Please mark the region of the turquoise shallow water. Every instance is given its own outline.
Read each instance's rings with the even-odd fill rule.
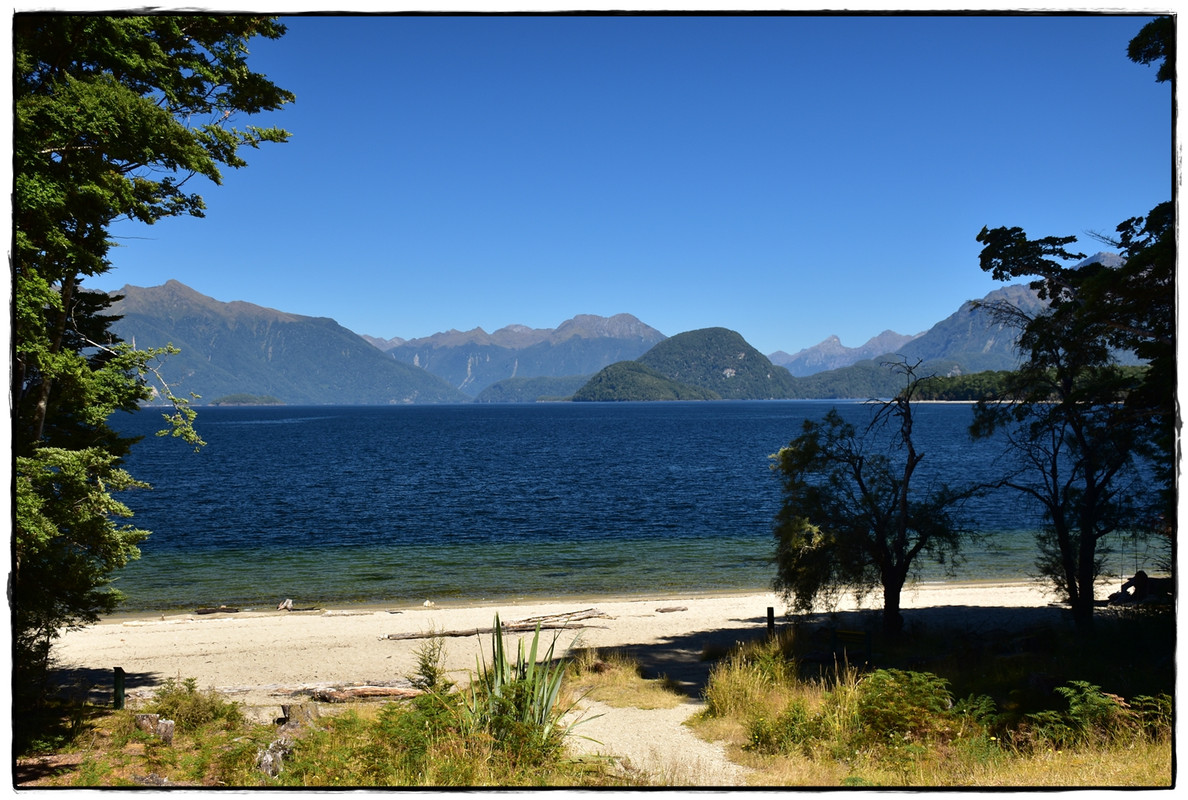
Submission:
[[[176,440],[149,436],[136,447],[127,467],[156,488],[124,495],[138,525],[154,531],[143,547],[143,557],[118,575],[127,611],[183,609],[201,605],[274,605],[286,596],[303,603],[409,603],[425,599],[474,601],[566,595],[631,595],[768,589],[773,577],[771,524],[779,503],[779,486],[767,458],[798,433],[804,418],[820,418],[834,403],[795,401],[764,403],[546,404],[515,406],[201,408],[197,425],[209,444],[196,456]],[[923,570],[924,580],[1015,580],[1031,573],[1035,517],[1013,498],[979,499],[964,514],[986,537],[951,576],[936,567]],[[921,480],[975,479],[990,463],[988,445],[970,443],[964,433],[970,410],[963,405],[921,406],[916,430],[926,457]],[[150,410],[115,421],[128,431],[151,434],[161,417]],[[870,408],[854,403],[838,406],[858,421]]]

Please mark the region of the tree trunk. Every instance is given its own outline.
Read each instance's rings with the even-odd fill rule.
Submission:
[[[1093,630],[1094,610],[1094,582],[1096,575],[1094,564],[1095,560],[1096,540],[1090,531],[1082,530],[1078,553],[1077,574],[1077,592],[1072,601],[1072,609],[1075,626],[1079,633],[1089,633]]]
[[[77,275],[68,275],[63,279],[61,291],[62,309],[58,312],[50,334],[49,351],[50,357],[56,356],[61,350],[77,279]],[[32,431],[31,438],[33,442],[39,442],[43,436],[53,382],[44,365],[39,365],[40,386],[31,427]]]
[[[893,580],[884,583],[883,631],[886,637],[893,640],[899,638],[903,631],[904,621],[900,610],[901,602],[902,581],[897,582]]]

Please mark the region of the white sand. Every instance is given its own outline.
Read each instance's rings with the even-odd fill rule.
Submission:
[[[320,611],[243,611],[238,613],[120,616],[62,636],[53,650],[59,666],[72,671],[79,683],[110,699],[114,666],[124,669],[129,697],[144,696],[166,679],[195,678],[200,688],[214,687],[267,716],[302,688],[399,682],[415,672],[418,649],[425,640],[390,640],[388,634],[488,629],[497,611],[504,622],[594,608],[607,616],[583,621],[584,627],[559,632],[558,651],[572,645],[601,648],[628,647],[650,673],[669,675],[695,694],[704,669],[703,650],[764,635],[769,607],[774,608],[777,624],[786,624],[784,604],[771,592],[717,596],[616,599],[611,598],[471,606],[344,607]],[[1030,583],[968,583],[960,584],[926,584],[904,590],[903,605],[908,628],[956,622],[975,630],[1024,627],[1032,623],[1064,618],[1038,586]],[[489,658],[491,636],[487,634],[445,638],[445,665],[464,680],[481,653]],[[857,620],[852,612],[838,619],[845,626],[877,625],[878,611],[866,611]],[[857,608],[851,599],[839,608],[844,613]],[[871,597],[867,605],[881,606],[881,598]]]

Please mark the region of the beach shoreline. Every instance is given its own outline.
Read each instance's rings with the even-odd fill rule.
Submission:
[[[780,603],[784,603],[768,585],[750,588],[640,592],[566,593],[562,592],[488,597],[438,596],[415,602],[366,600],[362,601],[348,600],[319,603],[291,598],[296,607],[315,608],[320,611],[383,611],[421,607],[426,600],[437,608],[476,608],[566,603],[648,602],[669,600],[675,597],[688,599],[769,596]],[[924,590],[930,593],[936,590],[988,589],[994,587],[1030,587],[1043,592],[1040,580],[1027,578],[1010,579],[998,578],[974,579],[962,578],[953,580],[928,580],[908,584],[903,590],[905,594],[918,590]],[[174,608],[118,610],[100,619],[99,624],[165,617],[194,616],[202,607]],[[244,615],[285,613],[269,604],[242,604],[232,607]]]
[[[542,633],[562,651],[581,648],[618,649],[630,652],[652,676],[675,676],[695,696],[708,668],[704,654],[767,635],[769,611],[780,628],[798,622],[807,627],[834,624],[876,628],[881,614],[881,596],[868,596],[863,607],[847,596],[835,610],[789,615],[785,602],[772,591],[754,592],[651,594],[644,596],[580,596],[481,603],[458,601],[402,606],[344,605],[308,611],[266,609],[198,615],[194,613],[116,614],[86,628],[64,632],[53,648],[60,682],[102,702],[111,702],[114,667],[123,670],[130,700],[148,696],[165,681],[193,679],[200,688],[214,688],[266,719],[313,688],[400,684],[416,673],[418,649],[434,635],[443,637],[445,668],[463,683],[489,651],[495,614],[505,623],[587,614],[573,625]],[[908,630],[956,625],[973,633],[1070,623],[1067,612],[1033,581],[909,584],[901,599]]]

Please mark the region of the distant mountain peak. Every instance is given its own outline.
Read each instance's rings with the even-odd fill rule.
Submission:
[[[837,335],[832,335],[813,347],[803,349],[792,356],[779,350],[769,356],[773,363],[786,367],[793,375],[802,377],[816,373],[848,366],[861,361],[894,351],[922,335],[903,335],[890,330],[885,330],[859,347],[851,348],[844,346]]]
[[[1092,255],[1077,263],[1074,267],[1078,269],[1091,264],[1098,263],[1111,268],[1122,266],[1126,260],[1120,254],[1105,251],[1101,251]]]
[[[134,341],[141,347],[177,346],[180,352],[166,359],[160,370],[171,386],[183,393],[193,392],[208,400],[236,394],[272,396],[290,404],[387,404],[461,402],[467,397],[437,377],[387,357],[366,340],[328,318],[297,315],[240,301],[222,302],[206,296],[173,279],[162,286],[143,288],[128,285],[114,294],[124,296],[111,309],[122,318],[113,323],[112,330],[126,341]]]

